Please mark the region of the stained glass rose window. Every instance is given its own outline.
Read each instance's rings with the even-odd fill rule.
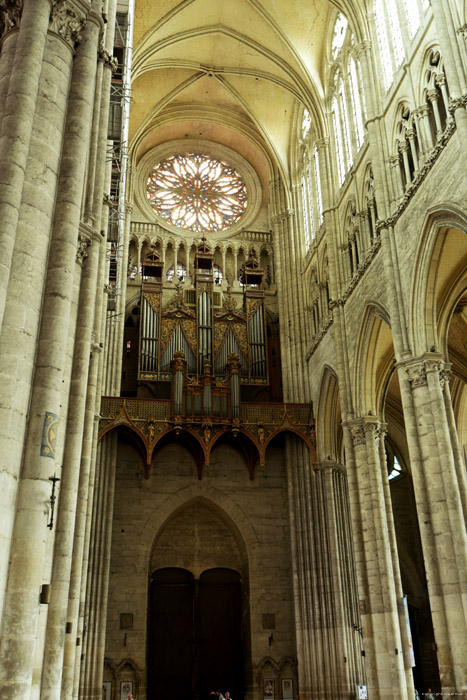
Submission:
[[[158,215],[177,228],[195,232],[212,232],[226,230],[238,221],[245,213],[248,201],[246,186],[241,176],[234,168],[224,161],[208,155],[191,153],[183,155],[179,154],[165,159],[154,168],[148,177],[146,194],[149,202]]]

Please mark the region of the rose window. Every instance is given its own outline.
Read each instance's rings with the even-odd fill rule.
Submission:
[[[237,171],[225,162],[214,157],[195,153],[175,155],[159,163],[150,174],[147,181],[147,198],[153,209],[171,225],[184,230],[196,232],[212,232],[226,230],[237,222],[245,213],[248,201],[248,197],[245,183]]]

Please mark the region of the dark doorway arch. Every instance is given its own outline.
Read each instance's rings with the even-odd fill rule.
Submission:
[[[180,568],[165,568],[155,571],[151,579],[149,625],[148,676],[148,700],[161,700],[169,697],[173,700],[207,700],[211,690],[229,691],[234,698],[243,694],[242,607],[241,575],[235,570],[224,568],[213,568],[202,573],[199,580],[195,580],[191,572]]]

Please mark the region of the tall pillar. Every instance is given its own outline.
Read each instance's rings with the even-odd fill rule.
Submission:
[[[44,59],[41,68],[38,96],[35,107],[28,116],[33,125],[21,203],[15,237],[15,246],[0,339],[0,391],[3,397],[0,413],[0,426],[2,449],[0,476],[0,503],[2,510],[2,525],[0,559],[1,592],[5,587],[18,482],[36,357],[41,309],[50,243],[54,208],[58,207],[58,182],[74,44],[79,38],[80,21],[76,21],[64,41],[67,25],[61,26],[59,35],[56,14],[52,14]],[[43,463],[46,474],[39,506],[41,526],[34,531],[45,536],[44,505],[50,495],[48,477],[54,474],[54,465],[50,459],[51,451]],[[41,436],[46,412],[56,413],[45,403],[40,410],[41,414],[36,456],[40,455]],[[73,231],[73,248],[70,269],[74,271],[74,256],[76,252],[77,221]],[[65,363],[68,320],[66,316],[63,349]],[[62,385],[60,380],[56,386],[56,397],[59,405]],[[44,325],[54,327],[53,319],[45,317]],[[67,190],[62,190],[60,195],[67,197]],[[37,601],[37,590],[32,596]],[[54,249],[54,256],[61,252]],[[33,546],[34,556],[38,553]]]
[[[48,30],[51,4],[50,0],[26,0],[5,9],[12,27],[20,26],[16,40],[11,37],[4,38],[4,50],[6,42],[17,41],[11,71],[6,99],[3,109],[0,136],[0,160],[2,164],[2,175],[0,185],[0,221],[2,221],[2,235],[0,239],[0,328],[2,324],[8,284],[25,177],[28,170],[27,165],[34,123],[38,121],[31,119],[35,112]],[[2,68],[7,69],[6,62],[2,60]]]
[[[406,699],[414,697],[413,683],[410,671],[405,665],[407,641],[401,635],[400,607],[402,598],[392,518],[383,479],[387,479],[380,443],[384,438],[384,427],[376,417],[365,416],[345,423],[344,428],[350,435],[354,454],[347,469],[354,497],[351,501],[352,517],[358,555],[357,564],[363,639],[365,645],[369,692],[370,696],[382,699]]]
[[[413,481],[436,645],[443,693],[456,693],[465,691],[467,683],[467,624],[465,612],[465,602],[467,595],[467,547],[465,485],[465,467],[456,464],[457,436],[450,428],[450,415],[446,407],[448,397],[446,366],[440,354],[430,352],[416,358],[407,359],[398,365]]]

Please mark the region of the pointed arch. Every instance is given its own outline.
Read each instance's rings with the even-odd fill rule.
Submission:
[[[382,416],[384,411],[384,399],[394,360],[394,349],[389,315],[384,306],[377,302],[371,301],[366,306],[357,343],[356,360],[354,370],[354,392],[356,415],[377,415]]]
[[[318,394],[317,419],[317,449],[318,453],[322,459],[331,459],[339,461],[340,457],[340,452],[339,448],[341,425],[341,409],[339,393],[338,376],[334,369],[326,364],[323,369]]]
[[[410,296],[409,319],[409,337],[415,355],[420,355],[432,348],[444,353],[446,358],[447,346],[447,329],[456,303],[462,291],[463,269],[466,265],[467,249],[467,216],[455,205],[448,204],[428,212],[424,221],[415,258],[412,276],[413,283]]]

